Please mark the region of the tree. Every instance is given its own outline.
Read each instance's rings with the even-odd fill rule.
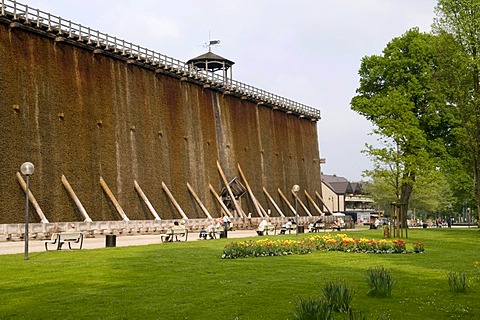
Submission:
[[[387,176],[393,174],[392,178],[396,180],[396,204],[399,209],[400,226],[406,229],[406,223],[409,200],[417,177],[421,175],[427,176],[429,172],[437,170],[434,159],[445,152],[441,129],[441,114],[437,113],[438,97],[431,88],[432,76],[437,65],[434,53],[434,38],[431,34],[421,33],[415,28],[388,43],[381,56],[375,55],[363,58],[359,69],[360,83],[356,96],[352,98],[351,105],[352,109],[367,118],[374,126],[374,133],[380,136],[383,141],[383,147],[377,148],[367,145],[367,153],[374,159],[374,171],[369,173],[374,176]]]
[[[434,214],[437,213],[446,213],[451,210],[452,194],[450,187],[445,175],[442,171],[438,170],[429,172],[429,174],[425,176],[423,175],[418,177],[412,193],[411,202],[411,207],[421,211]]]
[[[467,165],[473,177],[477,207],[477,213],[480,212],[480,0],[439,0],[436,9],[437,16],[432,27],[436,35],[442,36],[448,54],[443,56],[444,60],[440,69],[444,72],[439,74],[440,82],[444,81],[449,85],[444,93],[446,104],[456,116],[461,125],[452,135],[456,138],[456,142],[459,148],[455,149],[456,156],[462,159],[462,163]],[[480,218],[477,224],[480,228]]]
[[[447,213],[451,210],[452,196],[450,185],[442,171],[438,170],[429,172],[429,175],[425,176],[421,174],[417,175],[413,190],[410,199],[409,207],[418,211],[435,215],[440,212]],[[369,183],[365,185],[365,190],[375,202],[378,210],[386,212],[386,216],[391,216],[392,206],[392,200],[397,198],[397,192],[400,190],[397,185],[397,174],[393,168],[384,170],[373,170],[368,174],[372,179]]]

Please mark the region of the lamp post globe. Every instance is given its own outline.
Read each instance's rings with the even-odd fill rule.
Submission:
[[[21,168],[20,169],[22,174],[26,176],[29,176],[33,174],[35,169],[34,165],[30,162],[24,162],[21,166]]]
[[[25,214],[25,224],[24,241],[25,241],[24,258],[26,260],[28,260],[29,230],[29,188],[30,190],[29,183],[29,176],[33,174],[35,169],[33,164],[30,162],[25,162],[21,165],[20,169],[21,173],[25,176],[26,180],[26,187],[25,194],[26,192]]]

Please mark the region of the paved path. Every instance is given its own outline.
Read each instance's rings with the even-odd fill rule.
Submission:
[[[116,236],[116,246],[119,247],[150,244],[161,243],[160,235],[137,235],[133,236]],[[0,254],[13,254],[24,253],[25,246],[24,241],[7,241],[5,242],[0,242]],[[93,249],[105,247],[106,241],[104,236],[98,236],[94,238],[84,238],[83,249]],[[237,230],[228,232],[228,238],[238,238],[251,237],[256,235],[255,230]],[[29,240],[29,252],[40,252],[45,251],[45,244],[40,240]],[[197,241],[198,237],[198,232],[193,232],[188,234],[188,241]],[[66,245],[67,251],[68,249],[68,245]]]

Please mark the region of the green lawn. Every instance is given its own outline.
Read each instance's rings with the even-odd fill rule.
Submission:
[[[221,260],[223,246],[234,239],[159,244],[145,246],[73,251],[68,250],[31,253],[28,261],[23,261],[23,254],[11,255],[0,255],[0,318],[17,319],[77,319],[81,318],[108,319],[290,319],[299,297],[315,297],[326,280],[345,280],[355,291],[353,306],[369,319],[376,319],[382,316],[386,319],[480,319],[480,279],[473,263],[480,260],[480,233],[477,228],[465,229],[421,229],[409,230],[408,249],[414,241],[425,241],[426,254],[366,254],[335,252],[317,252],[313,254]],[[380,299],[367,296],[366,268],[383,266],[391,271],[397,282],[391,298]],[[451,271],[465,272],[470,279],[470,289],[465,293],[453,293],[449,291],[446,274]],[[380,239],[383,234],[381,230],[352,231],[353,236]],[[295,235],[283,235],[287,238],[295,238]]]

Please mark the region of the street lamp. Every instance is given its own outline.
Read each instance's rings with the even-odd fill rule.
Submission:
[[[294,196],[295,204],[295,214],[296,232],[296,236],[298,236],[298,219],[297,202],[298,204],[297,198],[297,194],[300,189],[301,188],[297,185],[294,185],[292,188],[292,192],[294,193],[295,197]]]
[[[29,229],[29,176],[33,174],[34,172],[34,165],[30,162],[26,162],[22,164],[20,169],[21,173],[25,176],[26,180],[26,195],[25,216],[25,233],[24,237],[25,243],[24,260],[28,260],[28,251]]]

